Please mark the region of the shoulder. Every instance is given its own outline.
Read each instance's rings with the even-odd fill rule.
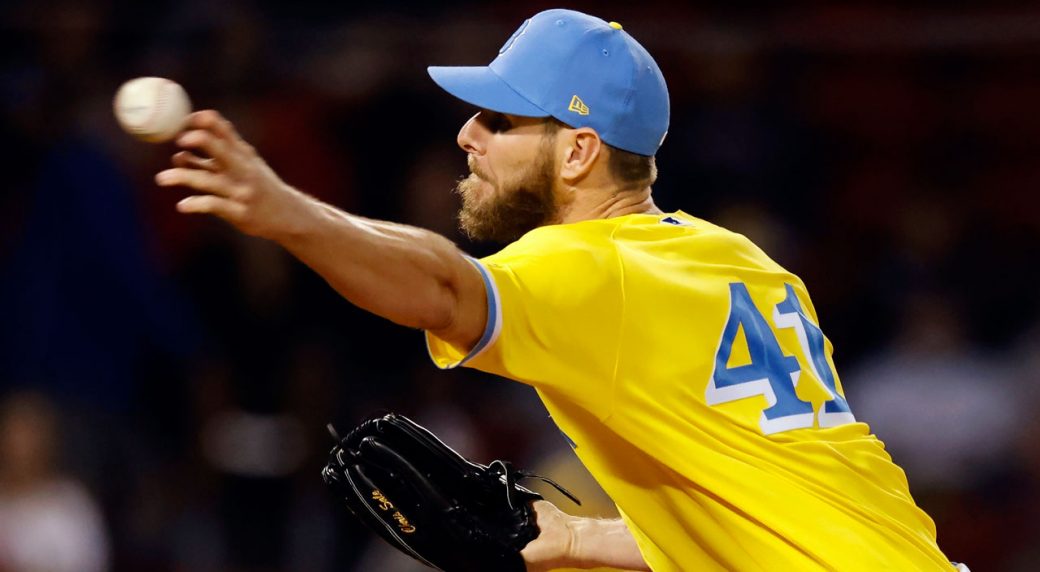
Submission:
[[[662,217],[655,235],[662,238],[674,237],[683,239],[681,243],[669,242],[678,250],[684,252],[704,263],[715,264],[745,268],[757,268],[773,271],[785,271],[759,245],[743,234],[705,220],[678,211]]]
[[[569,224],[551,225],[540,227],[529,232],[497,253],[481,260],[487,264],[513,267],[518,266],[553,266],[557,271],[591,266],[604,267],[609,266],[617,257],[613,236],[618,224],[612,220],[595,220]]]

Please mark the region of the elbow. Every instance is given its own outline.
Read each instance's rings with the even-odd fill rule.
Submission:
[[[437,243],[428,262],[432,267],[429,274],[435,278],[428,285],[429,289],[425,301],[415,300],[422,308],[417,308],[418,328],[436,333],[452,331],[458,321],[463,277],[462,273],[468,269],[469,263],[460,254],[453,242],[436,234],[433,240]]]
[[[453,307],[451,303],[452,295],[450,291],[446,292],[442,291],[434,297],[438,300],[432,304],[426,304],[417,314],[417,320],[414,326],[420,329],[434,333],[450,331],[455,323],[455,315]]]

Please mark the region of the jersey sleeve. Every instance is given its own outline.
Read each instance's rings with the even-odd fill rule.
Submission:
[[[597,409],[604,406],[609,398],[618,355],[624,300],[622,269],[616,248],[608,237],[591,237],[561,228],[547,227],[533,232],[494,255],[480,260],[471,259],[484,279],[488,303],[488,320],[482,337],[473,348],[457,348],[427,332],[427,345],[432,359],[441,369],[463,365],[526,383],[540,389],[556,390]]]

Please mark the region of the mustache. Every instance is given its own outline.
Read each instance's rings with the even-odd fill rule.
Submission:
[[[478,165],[476,159],[471,155],[467,155],[467,165],[471,173],[479,178],[483,180],[489,180],[489,179],[485,172]]]

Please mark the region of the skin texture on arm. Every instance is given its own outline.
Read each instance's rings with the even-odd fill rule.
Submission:
[[[281,238],[279,243],[326,279],[336,291],[357,306],[402,325],[427,330],[456,345],[468,349],[481,337],[487,319],[485,286],[479,272],[448,239],[424,229],[358,217],[323,205],[322,213],[318,214],[307,232]]]
[[[642,557],[634,538],[622,520],[618,519],[607,520],[575,517],[564,513],[547,501],[534,501],[534,505],[540,534],[521,553],[525,560],[528,572],[543,572],[560,568],[570,568],[585,569],[605,567],[637,571],[650,571]]]
[[[482,334],[487,319],[486,294],[480,273],[449,240],[435,233],[410,226],[362,218],[335,209],[285,184],[235,131],[232,125],[213,110],[191,114],[187,130],[176,141],[185,150],[173,155],[174,168],[157,173],[155,182],[164,187],[183,186],[199,193],[181,200],[176,207],[183,213],[203,213],[217,215],[244,233],[276,241],[327,280],[334,289],[355,305],[402,325],[428,330],[464,350],[472,347]]]

